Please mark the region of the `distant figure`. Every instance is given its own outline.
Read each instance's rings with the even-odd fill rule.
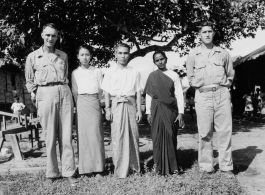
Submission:
[[[261,99],[260,108],[261,106],[261,115],[265,115],[265,96],[262,96]]]
[[[245,113],[247,117],[249,117],[253,115],[253,110],[254,110],[253,108],[252,99],[250,95],[246,94],[242,97],[244,98],[246,102],[245,103],[245,110],[244,115]]]
[[[195,89],[192,87],[191,87],[187,90],[186,95],[187,100],[188,98],[189,111],[191,118],[194,119],[193,114],[193,109],[195,105],[195,100],[194,102],[195,94]]]
[[[11,107],[11,108],[13,112],[13,114],[20,115],[21,115],[22,110],[26,107],[25,106],[24,104],[19,102],[19,97],[17,96],[14,97],[14,102]],[[12,117],[11,120],[14,120],[14,117]]]
[[[213,44],[213,40],[215,33],[214,24],[208,21],[202,23],[199,27],[198,32],[201,42],[189,55],[186,62],[188,79],[189,79],[190,85],[196,89],[195,101],[195,105],[197,117],[197,122],[199,134],[199,138],[198,161],[200,170],[209,173],[214,172],[213,143],[213,130],[215,130],[217,134],[219,167],[221,171],[229,177],[233,177],[233,165],[231,141],[232,137],[232,116],[230,95],[229,88],[231,86],[234,76],[234,71],[231,57],[227,51]]]
[[[102,94],[101,86],[102,80],[102,75],[101,71],[97,68],[93,67],[90,62],[92,58],[92,48],[86,45],[81,45],[78,49],[77,53],[77,57],[79,61],[79,67],[72,72],[72,91],[76,102],[77,110],[77,116],[78,152],[78,168],[79,174],[86,174],[88,177],[94,173],[98,175],[105,170],[105,158],[104,141],[103,124],[101,108],[100,98]]]
[[[260,98],[259,94],[260,90],[258,87],[255,91],[255,92],[252,97],[253,107],[253,115],[255,116],[259,115],[257,114],[260,113],[259,104]]]

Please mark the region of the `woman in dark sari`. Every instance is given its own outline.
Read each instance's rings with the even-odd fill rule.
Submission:
[[[151,126],[151,134],[153,142],[153,148],[154,164],[155,164],[157,173],[162,175],[178,173],[179,171],[178,165],[177,148],[177,136],[178,126],[183,127],[184,125],[183,117],[184,109],[184,101],[182,88],[181,83],[179,77],[177,73],[166,68],[167,58],[163,51],[158,51],[153,54],[153,60],[158,69],[150,74],[147,80],[145,88],[146,98],[146,113],[148,116],[148,121]],[[179,123],[178,125],[177,120]]]

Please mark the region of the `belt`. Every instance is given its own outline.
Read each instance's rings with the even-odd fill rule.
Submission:
[[[198,89],[200,93],[214,91],[212,92],[218,91],[216,90],[226,87],[224,86],[203,86]]]
[[[52,86],[63,85],[66,83],[58,82],[54,82],[52,83],[48,83],[45,85],[41,85],[38,87],[47,87]]]

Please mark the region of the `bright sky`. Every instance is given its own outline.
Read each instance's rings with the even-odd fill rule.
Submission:
[[[232,50],[228,50],[231,56],[233,57],[239,55],[243,57],[244,56],[257,49],[261,47],[265,44],[265,30],[263,30],[259,29],[256,34],[255,38],[246,38],[238,39],[231,43],[231,46]],[[129,66],[131,66],[135,68],[141,73],[142,81],[142,85],[144,86],[148,76],[152,71],[156,69],[156,67],[153,63],[152,58],[153,52],[149,52],[145,57],[138,57],[132,60],[129,64]],[[179,57],[178,53],[172,52],[166,52],[167,58],[168,56],[168,61],[167,63],[168,69],[174,69],[178,66],[182,66],[186,60],[187,56],[185,56],[181,58]],[[184,85],[188,85],[188,81],[184,80],[182,84]]]

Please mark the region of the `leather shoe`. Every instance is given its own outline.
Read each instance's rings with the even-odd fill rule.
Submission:
[[[221,171],[221,173],[223,173],[225,175],[227,176],[225,177],[232,178],[234,177],[234,175],[232,171]]]
[[[55,178],[46,178],[45,183],[45,184],[50,185],[57,179]]]
[[[76,186],[77,183],[78,185],[78,180],[73,176],[69,177],[67,179],[71,185],[72,186]]]

